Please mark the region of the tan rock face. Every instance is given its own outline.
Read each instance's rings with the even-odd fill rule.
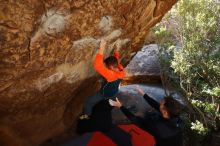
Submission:
[[[157,23],[162,17],[176,2],[176,0],[120,0],[24,0],[20,1],[10,0],[6,1],[2,0],[0,2],[0,109],[0,145],[14,146],[33,145],[38,145],[48,139],[61,133],[75,122],[76,116],[80,113],[85,97],[92,94],[98,86],[97,82],[96,74],[92,66],[93,60],[98,48],[100,39],[105,37],[108,41],[108,48],[106,52],[106,56],[110,54],[116,41],[121,46],[122,62],[127,63],[132,57],[132,53],[137,51],[142,45],[149,29]]]

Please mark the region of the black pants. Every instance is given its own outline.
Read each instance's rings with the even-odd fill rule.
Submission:
[[[80,135],[81,134],[88,132],[92,132],[99,131],[106,135],[108,137],[118,146],[132,146],[131,142],[131,138],[130,134],[124,131],[120,128],[117,126],[112,124],[112,120],[111,113],[112,108],[109,104],[108,100],[102,100],[94,106],[91,117],[90,119],[79,120],[77,126],[77,131]]]

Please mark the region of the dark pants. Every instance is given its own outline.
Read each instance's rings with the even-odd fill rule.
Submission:
[[[99,131],[106,135],[108,137],[118,146],[132,146],[130,134],[124,131],[120,128],[112,124],[112,119],[111,114],[112,106],[110,106],[108,100],[102,100],[96,104],[93,108],[92,113],[90,119],[85,119],[81,120],[79,119],[77,126],[77,131],[79,134],[83,134],[88,132],[92,132]]]
[[[84,114],[88,115],[89,117],[91,115],[93,107],[100,101],[106,99],[107,99],[107,98],[103,96],[100,92],[97,92],[92,96],[87,97],[86,102],[84,108]]]

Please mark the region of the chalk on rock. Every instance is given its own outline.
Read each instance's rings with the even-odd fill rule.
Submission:
[[[113,23],[112,18],[109,16],[106,16],[102,17],[102,18],[99,24],[99,29],[103,31],[104,33],[108,32],[112,29]]]
[[[60,32],[64,31],[66,23],[66,16],[65,16],[61,13],[60,13],[57,11],[53,9],[50,9],[50,10],[46,12],[47,13],[43,15],[41,19],[42,24],[42,28],[43,32],[50,35],[54,35],[58,33],[62,33]]]

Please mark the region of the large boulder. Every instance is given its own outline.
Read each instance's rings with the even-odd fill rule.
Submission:
[[[160,76],[161,76],[160,72],[159,53],[158,45],[156,44],[149,44],[151,45],[147,45],[142,48],[140,52],[139,50],[126,67],[126,71],[127,75],[125,79],[124,77],[124,84],[139,83],[161,83],[161,81]]]
[[[108,46],[105,56],[109,55],[112,51],[113,47],[116,42],[121,45],[122,63],[127,64],[134,54],[143,44],[150,28],[153,27],[176,2],[178,0],[91,0],[23,0],[21,1],[9,0],[0,2],[0,73],[1,77],[0,82],[0,146],[35,146],[52,137],[58,135],[75,123],[75,119],[82,109],[83,102],[86,96],[93,94],[98,87],[97,77],[92,65],[93,60],[99,46],[99,42],[102,37],[108,40]]]

